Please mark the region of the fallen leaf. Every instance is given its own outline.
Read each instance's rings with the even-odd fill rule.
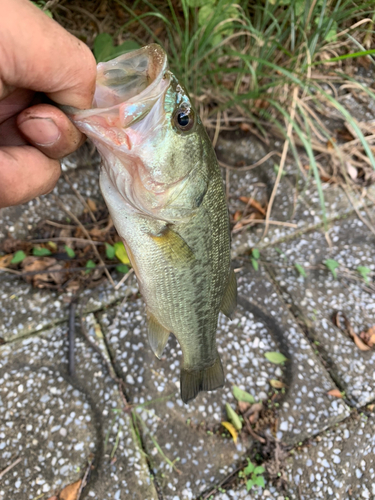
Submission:
[[[330,390],[327,394],[331,396],[337,397],[338,398],[342,398],[342,393],[337,389],[332,389],[334,390]]]
[[[118,259],[124,264],[130,264],[130,261],[127,255],[126,250],[124,246],[123,242],[116,242],[114,245],[115,250],[115,254]]]
[[[366,344],[367,345],[371,348],[375,345],[375,325],[371,327],[366,331],[362,331],[359,336]]]
[[[252,130],[251,126],[247,123],[244,122],[240,124],[240,129],[243,131],[248,132],[246,131],[250,131]]]
[[[78,481],[67,486],[62,490],[59,496],[59,500],[77,500],[78,493],[82,480],[78,480]]]
[[[284,355],[278,352],[266,352],[264,355],[268,361],[269,361],[275,364],[280,364],[284,363],[287,359]]]
[[[367,351],[370,350],[370,347],[364,343],[362,339],[358,336],[355,333],[349,321],[344,314],[344,320],[347,331],[352,338],[353,338],[354,342],[359,349],[363,351]]]
[[[367,410],[368,409],[371,411],[373,411],[375,407],[375,404],[371,404],[367,406]]]
[[[328,139],[326,146],[327,146],[327,150],[329,150],[329,151],[334,149],[334,145],[336,142],[337,141],[333,138],[332,137],[329,141]]]
[[[48,500],[59,500],[57,496],[54,496],[47,499]]]
[[[87,200],[87,204],[91,211],[94,212],[98,209],[97,208],[95,201],[89,198]]]
[[[235,444],[237,443],[238,435],[237,431],[236,430],[233,425],[229,422],[227,422],[225,421],[220,423],[228,430],[232,437]]]
[[[13,258],[13,254],[8,254],[1,257],[0,258],[0,268],[4,268],[8,267],[11,262]]]
[[[238,210],[237,210],[234,215],[233,217],[233,221],[236,222],[238,222],[241,218],[243,214],[243,212]]]
[[[282,382],[278,380],[274,379],[271,379],[270,381],[270,385],[275,388],[278,389],[280,389],[286,387],[286,385]]]
[[[232,423],[235,429],[238,431],[242,429],[242,424],[240,419],[236,412],[233,409],[227,402],[226,404],[226,410],[228,418]]]
[[[247,402],[242,401],[238,401],[238,407],[240,412],[243,413],[244,413],[250,408],[251,404]]]
[[[49,257],[42,257],[30,256],[23,259],[22,266],[23,270],[27,273],[32,272],[37,274],[29,276],[24,276],[24,278],[28,283],[33,283],[35,287],[37,283],[50,281],[49,273],[38,274],[37,272],[47,270],[48,268],[56,263],[56,259]]]
[[[248,418],[250,423],[252,424],[256,423],[259,419],[260,413],[261,412],[263,408],[263,404],[261,403],[256,403],[251,406],[250,410],[246,413],[246,417]]]
[[[235,398],[239,401],[251,403],[254,403],[255,401],[254,397],[252,395],[245,391],[239,388],[239,387],[235,385],[232,387],[232,391]]]
[[[347,172],[351,178],[352,180],[356,180],[358,177],[358,169],[351,165],[352,164],[348,161],[345,162]]]
[[[244,196],[240,196],[242,197],[239,197],[239,200],[253,207],[257,210],[263,215],[265,216],[266,215],[266,211],[257,201],[250,197],[250,198]]]

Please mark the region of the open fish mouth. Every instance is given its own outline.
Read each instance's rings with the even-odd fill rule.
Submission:
[[[80,110],[72,108],[64,108],[66,112],[71,115],[74,121],[85,122],[86,119],[96,116],[100,119],[105,119],[105,126],[126,128],[145,116],[160,97],[164,94],[170,83],[170,74],[168,70],[167,56],[161,47],[156,44],[151,44],[138,50],[126,53],[108,62],[98,64],[97,71],[96,89],[91,110]]]

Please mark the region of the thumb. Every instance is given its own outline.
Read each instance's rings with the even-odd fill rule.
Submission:
[[[46,156],[40,151],[32,146],[18,146],[4,147],[0,148],[0,208],[24,203],[40,195],[49,193],[54,187],[60,175],[60,165],[58,160],[51,159]]]
[[[19,114],[17,121],[18,128],[24,137],[33,145],[49,157],[56,159],[61,158],[75,151],[85,140],[85,136],[79,131],[62,111],[54,106],[46,104],[40,104],[28,108]]]

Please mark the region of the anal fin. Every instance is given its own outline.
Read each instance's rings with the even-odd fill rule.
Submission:
[[[185,369],[181,369],[180,382],[181,399],[185,404],[194,399],[195,399],[199,392],[204,391],[211,391],[219,388],[223,386],[225,382],[224,372],[219,355],[218,355],[214,364],[206,369],[190,371]]]
[[[150,313],[147,314],[148,322],[148,338],[150,346],[156,357],[160,358],[169,338],[170,332],[162,326],[154,316]]]
[[[223,297],[220,309],[222,313],[231,319],[234,311],[237,305],[237,286],[235,273],[232,269],[229,278],[228,284]]]

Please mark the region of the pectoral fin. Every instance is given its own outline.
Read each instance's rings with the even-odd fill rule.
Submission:
[[[171,262],[175,264],[185,264],[190,262],[195,259],[193,252],[183,238],[171,228],[167,226],[160,234],[156,235],[149,235],[162,251],[164,256]]]
[[[152,314],[148,312],[147,316],[148,320],[148,338],[150,346],[155,355],[160,359],[161,356],[169,337],[170,332],[162,326]]]
[[[232,269],[229,278],[228,284],[223,297],[220,310],[226,316],[231,319],[234,311],[237,305],[237,286],[235,274]]]

